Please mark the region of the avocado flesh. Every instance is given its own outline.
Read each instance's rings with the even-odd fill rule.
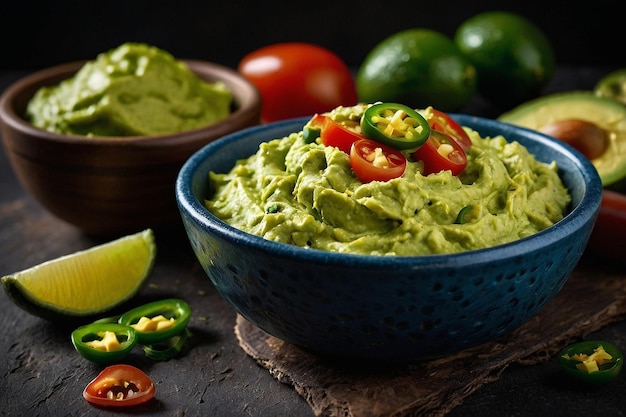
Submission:
[[[594,95],[593,92],[581,91],[554,93],[526,102],[499,116],[497,120],[539,131],[544,127],[557,121],[569,119],[577,119],[590,122],[605,130],[608,134],[608,145],[604,153],[598,157],[591,160],[601,179],[604,187],[621,189],[626,176],[626,106],[615,100]]]

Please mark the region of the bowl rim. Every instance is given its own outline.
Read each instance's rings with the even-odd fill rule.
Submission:
[[[517,131],[542,144],[557,149],[575,164],[586,182],[585,190],[578,205],[574,207],[558,222],[548,228],[529,236],[496,246],[480,249],[448,254],[430,254],[406,256],[385,256],[342,253],[306,248],[273,241],[240,230],[219,219],[208,211],[195,196],[192,187],[192,179],[207,156],[227,144],[252,133],[257,133],[273,129],[277,130],[304,125],[311,117],[300,117],[247,128],[223,137],[203,147],[193,154],[182,166],[177,177],[175,188],[177,203],[183,217],[189,216],[192,221],[222,238],[247,248],[283,259],[335,265],[348,267],[356,265],[374,269],[414,269],[420,267],[455,266],[459,267],[491,263],[495,259],[504,260],[531,253],[562,239],[590,222],[594,222],[600,206],[602,187],[600,179],[592,163],[578,151],[569,145],[537,131],[482,117],[452,113],[449,114],[463,125],[479,123],[488,124],[497,123],[508,131]]]
[[[183,62],[195,73],[199,75],[206,73],[225,83],[233,94],[234,103],[237,107],[228,117],[214,124],[184,131],[158,135],[142,136],[90,136],[54,133],[34,126],[17,113],[14,108],[14,102],[16,97],[34,84],[47,85],[55,84],[46,81],[52,79],[65,79],[74,75],[89,60],[78,60],[44,68],[28,74],[18,79],[6,88],[0,96],[0,122],[25,135],[52,142],[70,143],[106,146],[116,146],[129,143],[137,144],[162,145],[171,145],[174,138],[179,145],[205,140],[207,136],[214,137],[221,137],[233,131],[232,126],[238,126],[252,119],[260,120],[261,102],[261,96],[257,87],[233,69],[222,64],[195,59],[177,59]]]

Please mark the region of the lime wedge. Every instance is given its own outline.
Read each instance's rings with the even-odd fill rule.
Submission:
[[[156,247],[153,230],[147,229],[138,233],[122,237],[116,240],[54,259],[1,278],[2,283],[9,297],[20,307],[30,313],[48,319],[54,319],[91,316],[108,311],[128,300],[136,294],[152,270],[156,255]]]

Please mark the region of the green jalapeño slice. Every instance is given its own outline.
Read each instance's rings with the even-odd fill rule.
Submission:
[[[364,113],[360,123],[363,135],[369,138],[399,150],[408,152],[412,152],[416,150],[425,143],[430,135],[430,127],[428,122],[416,111],[405,105],[394,103],[376,103],[368,108]]]
[[[612,380],[617,377],[621,370],[623,362],[623,355],[613,344],[603,341],[586,341],[573,344],[563,349],[559,354],[559,361],[562,369],[571,376],[590,384],[597,385],[602,385]]]
[[[186,302],[180,299],[166,299],[149,303],[135,308],[123,314],[119,319],[119,323],[125,325],[132,327],[136,330],[139,343],[146,345],[150,345],[162,342],[179,334],[186,328],[191,316],[191,308]]]
[[[136,330],[131,327],[122,324],[98,322],[79,327],[72,332],[71,336],[71,340],[77,352],[86,359],[98,364],[112,363],[121,359],[129,353],[138,341]]]

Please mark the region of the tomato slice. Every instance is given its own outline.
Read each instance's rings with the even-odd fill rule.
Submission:
[[[472,143],[467,133],[458,122],[446,113],[431,107],[433,118],[428,121],[432,129],[445,133],[454,139],[462,147],[465,152],[471,147]]]
[[[414,152],[415,158],[424,162],[424,174],[427,175],[433,173],[437,173],[444,170],[450,170],[453,175],[457,175],[463,171],[467,165],[467,157],[465,152],[459,143],[447,134],[436,130],[431,130],[430,136],[424,145]]]
[[[348,124],[351,122],[337,122],[331,117],[326,117],[321,131],[321,140],[324,145],[335,147],[349,154],[350,155],[352,143],[360,139],[364,139],[361,133],[361,129],[358,122],[353,122],[353,124]]]
[[[406,158],[403,153],[395,149],[372,140],[363,138],[357,140],[352,144],[350,152],[350,161],[352,169],[361,182],[366,183],[373,181],[385,181],[402,176],[406,168]]]
[[[144,372],[137,368],[129,365],[121,364],[116,364],[106,368],[93,380],[85,387],[83,394],[84,398],[89,402],[96,405],[118,407],[131,406],[147,402],[155,396],[155,386],[151,380]]]

